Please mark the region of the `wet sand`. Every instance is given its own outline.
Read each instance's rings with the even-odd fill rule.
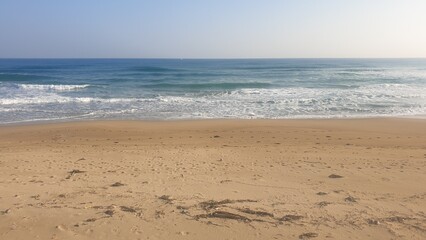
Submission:
[[[426,119],[359,119],[355,120],[228,120],[159,122],[117,121],[63,123],[0,127],[0,239],[426,239]]]

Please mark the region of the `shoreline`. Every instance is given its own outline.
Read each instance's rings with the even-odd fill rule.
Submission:
[[[369,120],[392,119],[407,119],[426,120],[426,115],[412,115],[390,116],[382,116],[340,117],[329,117],[307,118],[195,118],[173,119],[70,119],[48,120],[34,120],[28,121],[14,122],[0,123],[0,127],[17,126],[45,125],[48,124],[65,124],[69,123],[94,122],[145,122],[149,123],[156,122],[167,122],[171,123],[176,122],[182,122],[205,121],[319,121],[328,120],[332,121],[347,120]]]
[[[238,239],[302,239],[310,236],[318,239],[425,239],[426,227],[426,191],[421,183],[425,182],[426,134],[426,123],[425,119],[378,118],[372,119],[240,120],[127,121],[90,121],[11,126],[0,126],[0,239],[26,239],[37,236],[41,239],[168,239],[223,239],[231,237]]]

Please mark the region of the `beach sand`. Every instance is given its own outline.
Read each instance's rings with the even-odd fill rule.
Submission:
[[[426,119],[383,119],[319,120],[214,120],[159,122],[121,121],[103,121],[43,124],[0,127],[0,239],[426,239]]]

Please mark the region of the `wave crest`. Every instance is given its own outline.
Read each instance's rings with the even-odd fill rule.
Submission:
[[[41,84],[19,84],[18,87],[27,90],[38,90],[61,91],[70,91],[83,89],[88,87],[91,86],[87,84],[77,85],[61,85],[47,84],[45,85]]]

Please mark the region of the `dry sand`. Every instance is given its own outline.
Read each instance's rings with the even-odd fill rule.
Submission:
[[[149,122],[113,121],[65,123],[0,127],[0,239],[426,239],[426,119],[365,119],[358,120],[280,120]]]

